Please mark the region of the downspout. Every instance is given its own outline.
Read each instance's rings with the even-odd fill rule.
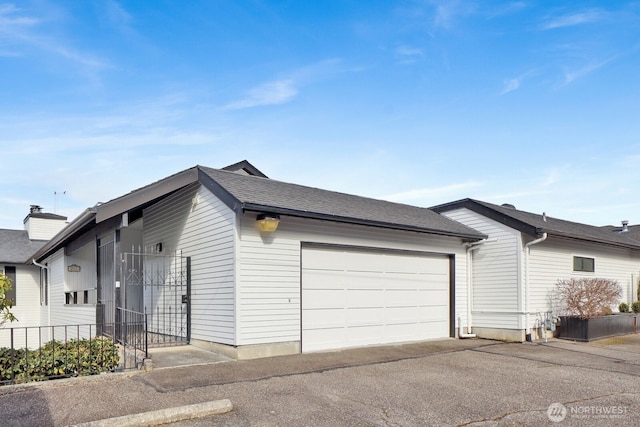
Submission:
[[[49,281],[50,271],[49,267],[45,265],[38,263],[35,259],[31,259],[33,264],[41,269],[43,269],[47,270],[47,279],[46,277],[47,282]],[[46,309],[47,313],[47,326],[51,326],[51,314],[49,306],[49,304],[48,303]],[[50,295],[47,294],[46,297],[48,302],[50,301]],[[47,293],[50,291],[49,286],[47,286]]]
[[[466,308],[467,306],[466,327],[466,334],[464,331],[460,317],[458,317],[459,332],[458,334],[459,338],[472,338],[476,337],[476,334],[471,333],[471,324],[472,288],[472,276],[473,272],[472,265],[472,252],[477,249],[483,244],[489,242],[497,241],[497,239],[493,239],[489,240],[484,240],[476,242],[465,243],[466,251],[466,269],[467,301]]]
[[[544,232],[541,237],[525,244],[525,275],[524,279],[525,291],[525,319],[526,341],[531,341],[531,332],[529,320],[529,314],[530,309],[529,304],[529,267],[530,247],[534,245],[542,242],[547,239],[547,234],[548,233]]]

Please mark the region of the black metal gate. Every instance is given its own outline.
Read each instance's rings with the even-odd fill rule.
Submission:
[[[146,317],[146,336],[149,346],[167,346],[189,344],[191,337],[191,311],[190,307],[191,293],[191,258],[175,255],[171,256],[136,253],[121,253],[121,276],[122,284],[120,292],[120,298],[121,308],[125,310],[144,313]]]
[[[97,273],[98,281],[97,322],[99,330],[99,334],[114,337],[114,331],[116,307],[116,283],[114,263],[115,259],[115,246],[114,239],[101,239],[98,245],[98,260],[97,265],[98,269]]]

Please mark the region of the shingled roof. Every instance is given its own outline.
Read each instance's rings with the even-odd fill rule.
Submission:
[[[434,211],[441,213],[461,208],[466,208],[534,237],[540,236],[543,232],[551,236],[556,236],[636,249],[640,249],[640,241],[635,237],[635,233],[622,233],[603,227],[599,227],[560,219],[538,213],[532,213],[516,209],[509,206],[502,206],[468,198],[432,207]]]
[[[20,230],[0,229],[0,263],[7,264],[26,264],[30,259],[33,254],[45,245],[46,240],[30,240],[26,230]]]
[[[98,204],[75,219],[34,255],[35,260],[41,260],[90,228],[127,212],[137,212],[185,186],[198,182],[207,188],[238,214],[245,212],[262,212],[401,230],[456,237],[464,241],[476,241],[487,237],[483,234],[462,224],[444,217],[429,209],[304,186],[270,179],[246,160],[222,169],[195,166],[162,179],[107,202]]]
[[[445,218],[429,209],[299,185],[256,176],[248,176],[222,170],[198,166],[199,170],[206,176],[199,179],[206,185],[208,177],[212,182],[211,190],[233,208],[248,211],[276,213],[286,215],[311,218],[405,230],[453,236],[471,240],[478,240],[487,236],[460,223]]]

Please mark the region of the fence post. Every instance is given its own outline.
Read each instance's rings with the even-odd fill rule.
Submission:
[[[11,365],[12,367],[11,374],[11,383],[13,384],[15,380],[15,361],[14,340],[14,330],[15,329],[11,328],[10,329],[11,353],[12,363]]]
[[[191,338],[191,258],[190,256],[186,258],[187,268],[187,344],[190,344]]]
[[[144,316],[144,345],[145,359],[148,358],[148,315],[145,311]]]

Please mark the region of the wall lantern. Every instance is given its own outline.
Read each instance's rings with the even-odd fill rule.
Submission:
[[[272,232],[276,231],[280,221],[280,216],[277,214],[271,214],[263,213],[258,215],[256,219],[258,227],[261,232]]]

